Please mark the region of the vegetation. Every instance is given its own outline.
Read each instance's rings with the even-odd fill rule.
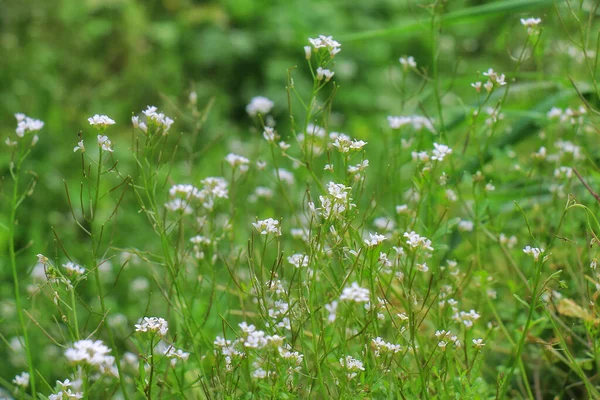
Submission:
[[[600,92],[597,84],[600,0],[397,1],[339,2],[225,0],[198,5],[188,1],[60,1],[8,4],[3,7],[1,35],[3,89],[0,93],[0,127],[5,148],[0,154],[0,344],[0,396],[14,399],[395,398],[449,399],[600,398],[599,274],[598,159]]]

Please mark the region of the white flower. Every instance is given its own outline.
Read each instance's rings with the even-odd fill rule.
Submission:
[[[386,238],[384,235],[381,235],[377,233],[369,233],[369,239],[364,239],[365,244],[369,247],[374,247],[378,245],[383,242]]]
[[[432,155],[431,160],[443,161],[446,156],[452,153],[452,149],[447,146],[442,144],[434,143],[434,150],[432,151]]]
[[[72,348],[67,349],[64,354],[68,361],[75,364],[81,364],[99,367],[102,372],[111,371],[115,360],[114,357],[109,355],[111,350],[100,340],[95,341],[86,339],[75,342]]]
[[[357,302],[370,302],[370,293],[369,289],[363,288],[360,287],[357,282],[353,282],[350,287],[344,288],[340,297],[340,300],[344,300]]]
[[[535,261],[538,261],[541,254],[543,254],[545,250],[542,248],[533,248],[530,246],[526,246],[523,250],[524,253],[533,257]]]
[[[521,18],[520,21],[523,26],[527,28],[527,31],[529,35],[533,34],[537,29],[539,24],[542,22],[541,18],[526,18],[528,19]]]
[[[305,56],[305,57],[308,61],[310,59],[312,54],[312,50],[311,46],[304,46]]]
[[[169,346],[164,352],[163,354],[168,358],[169,358],[172,366],[175,366],[178,359],[183,361],[187,361],[189,357],[189,353],[179,349],[176,350],[173,346]]]
[[[473,221],[467,220],[461,220],[458,225],[458,229],[461,231],[469,232],[473,230],[474,226],[474,225]]]
[[[422,247],[427,250],[431,251],[435,250],[431,246],[431,241],[425,237],[422,237],[412,230],[411,232],[406,232],[402,235],[407,238],[406,243],[412,248]]]
[[[489,68],[488,71],[483,73],[483,75],[488,77],[489,78],[491,82],[495,83],[501,86],[506,85],[505,79],[505,75],[496,73],[492,68]]]
[[[365,369],[362,362],[350,356],[346,356],[345,358],[340,358],[339,361],[342,367],[346,369],[350,373],[347,375],[349,379],[351,379],[358,375],[357,374],[358,371],[364,371]]]
[[[282,181],[289,185],[293,185],[295,181],[295,178],[293,173],[283,168],[277,168],[274,173],[276,177],[277,177]]]
[[[250,163],[248,159],[242,156],[237,155],[233,153],[229,153],[225,158],[225,161],[230,164],[233,169],[237,169],[242,173],[246,172],[249,168],[249,163]]]
[[[192,208],[188,203],[188,202],[182,199],[178,198],[176,198],[164,204],[165,208],[171,211],[181,211],[185,214],[187,215],[191,214],[193,210]]]
[[[81,142],[80,140],[75,148],[74,146],[73,152],[77,152],[79,149],[81,152],[85,152],[85,149],[83,140],[81,140]]]
[[[318,67],[316,73],[317,71],[317,80],[320,80],[318,81],[325,79],[325,81],[329,81],[334,75],[335,74],[334,72],[329,70],[330,69],[323,69],[322,67]]]
[[[429,269],[426,263],[422,263],[422,264],[417,263],[416,266],[417,269],[422,272],[427,272]]]
[[[483,343],[483,339],[479,338],[480,339],[472,339],[472,342],[475,348],[479,349],[483,348],[484,345],[485,347],[485,343]]]
[[[478,81],[479,82],[471,83],[471,85],[474,89],[475,87],[475,90],[479,93],[481,90],[482,86],[482,82]]]
[[[308,265],[309,260],[307,255],[303,254],[293,254],[292,256],[288,257],[288,262],[297,268],[303,267],[307,267]]]
[[[24,137],[25,134],[29,132],[35,132],[40,130],[44,127],[44,122],[40,120],[35,119],[28,117],[25,114],[19,113],[14,115],[17,121],[16,135],[20,138]]]
[[[246,107],[246,112],[250,115],[248,116],[254,117],[258,114],[265,115],[270,112],[274,105],[272,101],[265,97],[261,96],[256,97],[252,98],[250,103]]]
[[[103,129],[111,125],[115,124],[115,121],[113,120],[109,117],[105,115],[99,115],[97,114],[93,116],[88,118],[90,125],[98,127],[99,129]]]
[[[417,64],[413,56],[410,56],[406,57],[400,57],[399,60],[400,63],[403,67],[405,71],[409,69],[410,68],[416,68],[417,66]]]
[[[335,322],[338,304],[338,301],[334,300],[329,304],[325,304],[325,308],[328,313],[328,322],[331,323]]]
[[[251,223],[257,230],[261,235],[273,234],[277,236],[281,236],[281,230],[279,226],[279,221],[271,218],[264,220],[260,220],[255,223]]]
[[[267,377],[267,372],[263,369],[261,368],[257,368],[257,369],[253,371],[252,376],[253,378],[258,379],[263,379]]]
[[[435,130],[433,126],[432,120],[426,117],[422,116],[415,115],[413,116],[389,116],[387,117],[390,128],[395,129],[399,129],[406,125],[411,125],[415,131],[420,131],[424,128],[435,134]]]
[[[319,49],[323,48],[328,50],[331,58],[341,51],[341,44],[338,42],[332,39],[332,36],[319,35],[319,37],[314,39],[313,38],[309,38],[310,43],[317,52]]]
[[[110,152],[113,152],[112,146],[112,142],[109,140],[107,136],[98,135],[97,137],[98,143],[102,150]]]
[[[135,324],[135,332],[151,332],[158,333],[159,336],[163,337],[167,335],[168,331],[168,322],[162,318],[154,317],[145,317],[137,324]]]
[[[12,382],[16,385],[21,387],[26,389],[29,385],[30,377],[29,373],[23,371],[20,375],[16,375]]]
[[[270,143],[271,143],[277,140],[278,138],[278,136],[273,127],[265,127],[264,129],[263,136],[266,141]]]
[[[68,273],[71,274],[78,275],[82,275],[84,274],[86,270],[82,267],[70,261],[65,264],[63,264],[63,266]]]
[[[143,114],[146,115],[148,124],[150,126],[155,126],[160,132],[163,136],[167,134],[170,128],[175,121],[164,114],[165,113],[158,112],[157,107],[153,106],[147,106],[147,109],[143,111]],[[148,126],[140,121],[138,126],[144,133],[148,133]],[[135,126],[138,120],[134,121],[132,117],[132,122]]]

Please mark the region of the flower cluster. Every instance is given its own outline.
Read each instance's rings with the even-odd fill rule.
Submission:
[[[362,302],[370,302],[370,293],[369,289],[363,288],[359,286],[357,282],[353,282],[350,287],[344,288],[341,295],[339,299],[342,301],[350,301],[359,303]]]
[[[43,121],[31,118],[22,113],[18,113],[14,115],[17,120],[16,134],[19,138],[23,138],[26,133],[40,131],[44,125]]]
[[[154,134],[167,135],[174,121],[174,120],[167,116],[163,113],[158,111],[157,107],[153,106],[147,106],[147,109],[141,112],[146,116],[146,123],[140,120],[139,116],[133,116],[131,120],[134,128],[139,129],[146,134]]]
[[[272,218],[269,218],[264,220],[260,220],[252,224],[261,235],[273,234],[276,236],[281,236],[281,229],[279,225],[279,221]]]
[[[115,365],[114,367],[115,358],[109,354],[111,350],[100,340],[92,341],[94,340],[85,339],[87,340],[80,340],[74,343],[72,348],[67,349],[64,354],[68,361],[74,364],[79,364],[92,366],[98,368],[101,373],[110,373],[117,376]]]
[[[332,58],[341,51],[341,44],[333,39],[332,36],[319,35],[319,38],[309,38],[309,41],[312,47],[315,52],[319,51],[319,49],[326,49],[329,53]]]
[[[108,126],[116,124],[115,123],[115,121],[106,115],[100,115],[96,114],[93,116],[88,118],[88,120],[89,124],[95,127],[99,130],[103,130],[107,128]]]
[[[364,371],[365,369],[361,361],[352,357],[348,355],[344,358],[339,359],[340,364],[347,372],[347,378],[352,379],[358,375],[359,371]]]
[[[420,131],[424,129],[428,130],[432,133],[436,133],[432,120],[426,117],[422,116],[415,115],[413,116],[389,116],[387,117],[389,125],[391,129],[400,129],[407,125],[411,125],[415,131]]]
[[[262,96],[258,96],[253,98],[252,98],[250,103],[246,107],[246,111],[250,117],[254,117],[259,114],[262,115],[267,115],[271,111],[274,106],[274,102],[267,98]]]
[[[135,324],[135,331],[144,333],[147,332],[156,333],[161,337],[165,337],[168,332],[168,322],[162,318],[156,317],[145,317],[137,324]]]

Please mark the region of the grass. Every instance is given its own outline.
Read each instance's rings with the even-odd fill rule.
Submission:
[[[516,399],[599,398],[598,275],[598,156],[597,23],[594,18],[600,2],[531,0],[486,2],[376,2],[348,7],[334,2],[262,6],[240,0],[206,5],[67,4],[51,9],[40,4],[37,14],[16,4],[7,8],[8,22],[1,45],[15,54],[1,63],[8,89],[0,94],[6,151],[1,154],[0,209],[0,283],[1,397],[20,399],[299,398]],[[56,75],[52,66],[71,51],[81,64]],[[81,30],[78,40],[56,29],[52,26]]]

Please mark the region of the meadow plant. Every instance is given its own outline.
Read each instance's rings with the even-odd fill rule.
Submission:
[[[584,7],[556,7],[558,18],[580,27],[581,39],[572,38],[594,83],[583,87],[573,80],[571,95],[521,113],[516,111],[527,75],[521,70],[542,57],[544,19],[529,16],[513,21],[521,44],[512,43],[505,72],[494,66],[468,71],[462,80],[449,82],[438,69],[444,2],[435,2],[429,19],[434,44],[428,59],[403,54],[393,65],[399,97],[376,127],[357,130],[335,118],[335,96],[343,96],[341,63],[346,45],[326,35],[310,38],[296,56],[305,65],[287,71],[286,105],[258,95],[250,99],[245,109],[250,136],[241,145],[230,139],[215,149],[217,165],[205,166],[196,142],[212,107],[192,91],[187,98],[187,107],[163,111],[149,105],[126,124],[98,113],[81,122],[79,137],[67,149],[80,171],[79,182],[65,182],[64,209],[73,229],[69,233],[51,229],[53,247],[35,243],[17,248],[18,212],[46,171],[26,174],[23,169],[45,123],[17,113],[17,129],[4,141],[12,155],[7,170],[13,184],[7,195],[6,231],[14,301],[0,336],[10,349],[9,363],[17,372],[0,383],[16,399],[199,398],[462,398],[545,398],[554,395],[598,399],[600,359],[597,301],[600,293],[597,265],[600,228],[593,203],[600,200],[583,169],[595,165],[590,146],[598,132],[597,114],[588,97],[600,95],[595,80],[596,66]],[[310,76],[310,87],[296,87],[296,74]],[[449,93],[462,83],[464,99]],[[506,139],[530,134],[527,142]],[[29,246],[38,257],[24,258]],[[119,222],[137,220],[135,228]],[[535,118],[535,127],[521,118]]]

